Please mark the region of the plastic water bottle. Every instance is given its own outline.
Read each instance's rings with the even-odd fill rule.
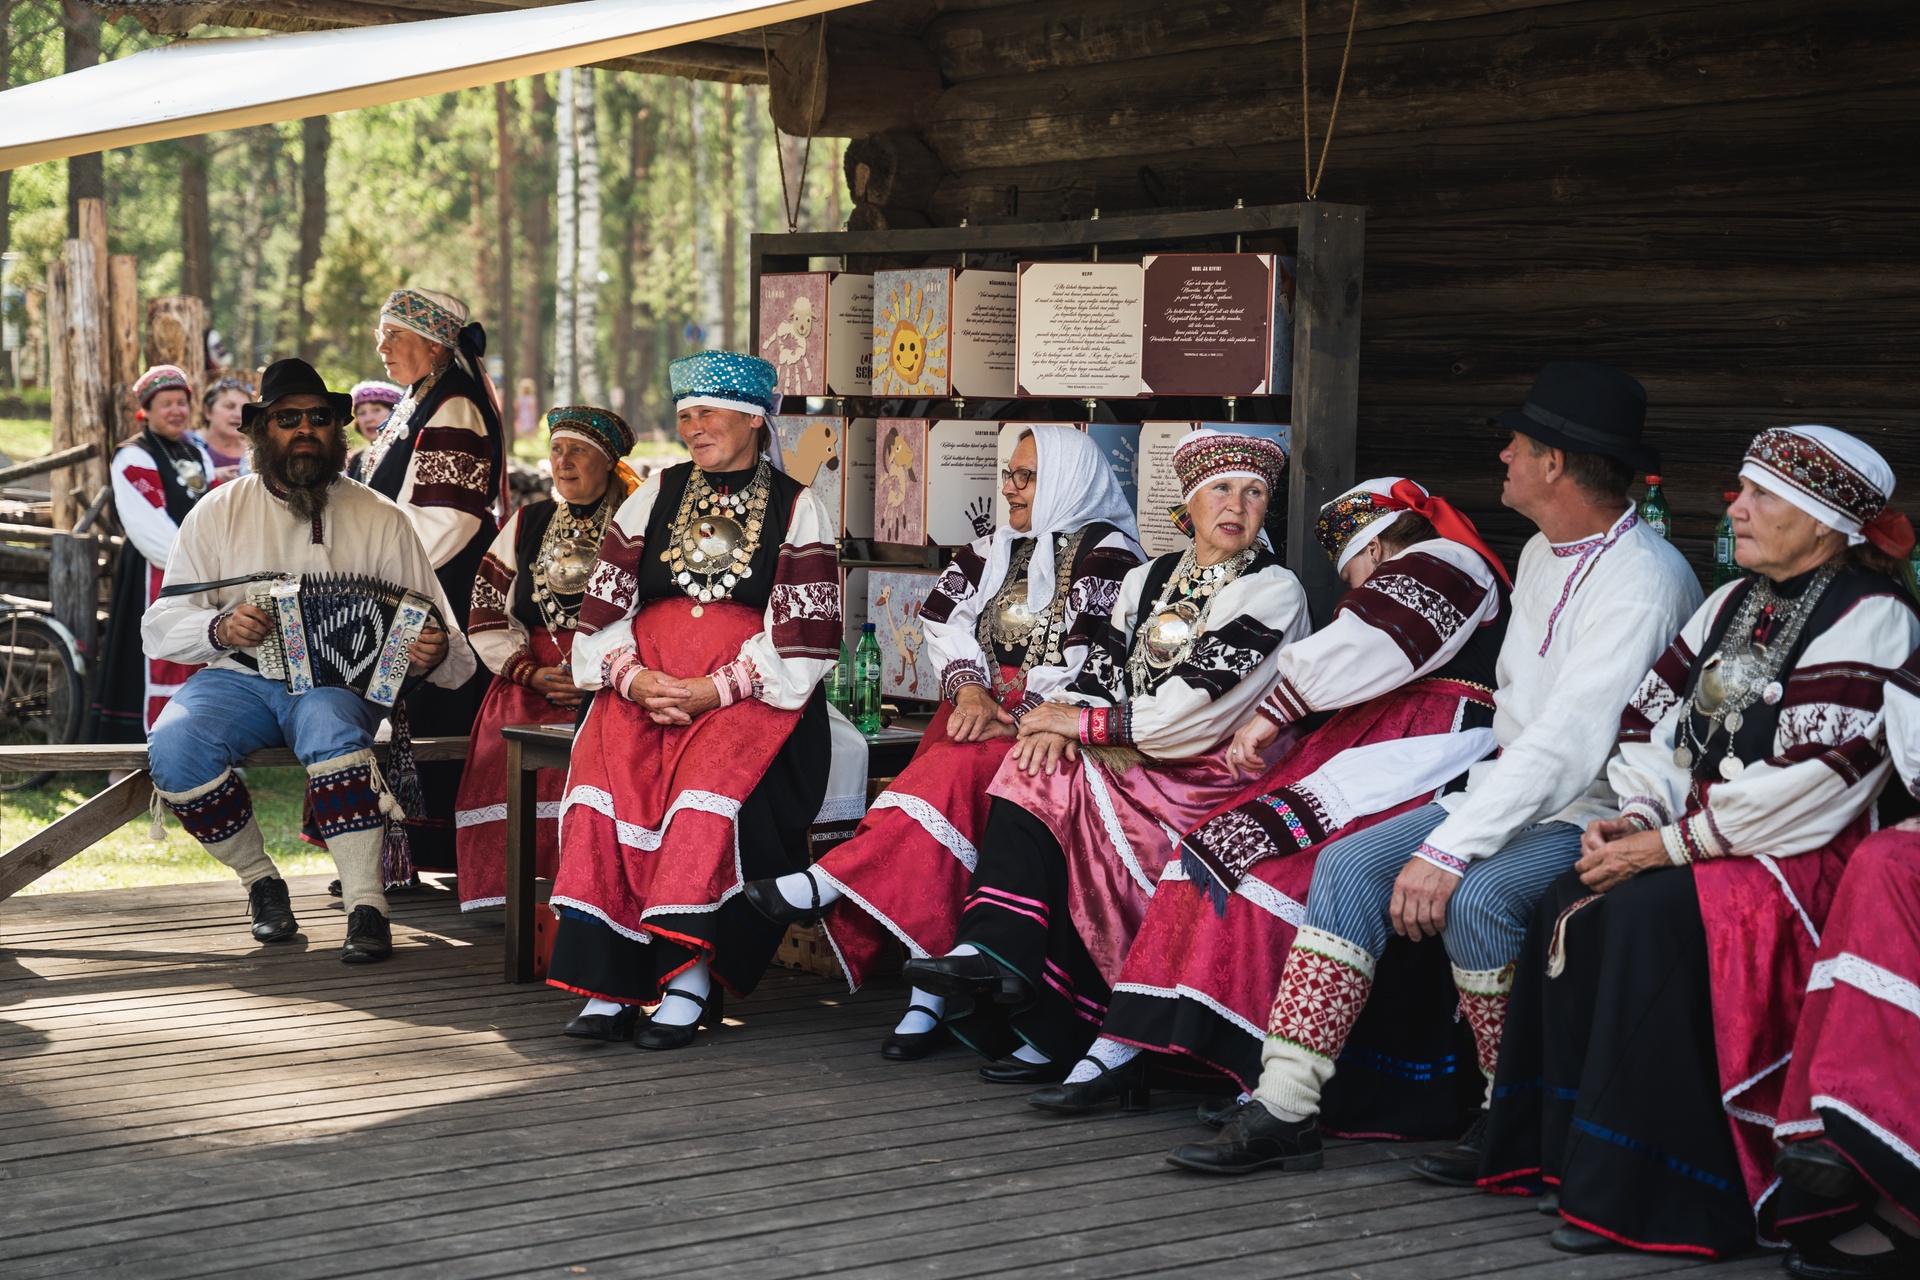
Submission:
[[[1735,560],[1735,536],[1729,512],[1724,512],[1714,531],[1712,584],[1715,589],[1743,576],[1744,572]],[[1722,497],[1728,505],[1738,497],[1737,492],[1725,492]]]
[[[881,658],[874,623],[864,623],[853,661],[853,722],[863,735],[871,740],[877,738],[881,729]]]
[[[1661,475],[1646,475],[1647,489],[1640,503],[1638,513],[1641,519],[1663,538],[1671,540],[1671,518],[1670,509],[1661,489]]]
[[[830,704],[851,719],[852,715],[852,662],[843,636],[838,658],[826,677],[826,695]]]

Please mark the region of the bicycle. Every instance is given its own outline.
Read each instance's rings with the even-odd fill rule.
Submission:
[[[46,603],[0,594],[0,744],[26,746],[62,745],[78,740],[85,708],[85,660],[71,631],[49,613]],[[36,789],[53,777],[52,771],[33,772],[0,770],[0,793]]]

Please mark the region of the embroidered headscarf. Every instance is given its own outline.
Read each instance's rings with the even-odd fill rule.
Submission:
[[[1173,463],[1183,497],[1182,503],[1168,511],[1179,532],[1192,539],[1195,529],[1186,504],[1205,482],[1222,477],[1258,478],[1266,482],[1270,495],[1277,490],[1290,456],[1286,448],[1274,440],[1226,432],[1204,426],[1184,435],[1175,449]],[[1258,534],[1262,543],[1268,542],[1264,530]]]
[[[784,469],[780,441],[770,419],[779,412],[782,398],[777,389],[778,371],[772,363],[754,356],[717,350],[700,352],[669,363],[670,391],[675,410],[690,406],[708,406],[762,417],[765,421],[764,450],[775,469]]]
[[[591,406],[561,406],[548,411],[547,420],[550,441],[566,438],[579,440],[594,446],[604,452],[614,464],[614,470],[626,483],[628,493],[639,488],[640,479],[625,460],[636,442],[635,433],[621,416],[605,409]]]
[[[389,405],[396,405],[404,394],[403,389],[394,384],[378,380],[369,380],[357,383],[351,388],[350,395],[353,407],[357,409],[362,403],[377,403]]]
[[[1098,444],[1082,431],[1070,426],[1036,424],[1031,427],[1037,456],[1030,530],[1020,532],[1005,524],[995,530],[980,582],[980,598],[989,600],[1005,580],[1014,541],[1029,537],[1037,539],[1027,566],[1027,605],[1038,614],[1052,602],[1058,572],[1071,573],[1072,567],[1055,565],[1054,534],[1073,532],[1099,521],[1120,529],[1137,548],[1138,536],[1134,513]]]
[[[409,287],[392,291],[381,308],[380,323],[391,323],[449,348],[458,349],[462,330],[468,323],[469,308],[459,299],[440,291]]]
[[[155,395],[165,390],[179,390],[185,392],[191,401],[191,388],[186,373],[177,366],[162,364],[147,369],[135,382],[133,392],[137,403],[143,411]]]
[[[1409,510],[1425,518],[1441,537],[1469,547],[1478,553],[1509,587],[1512,581],[1499,557],[1487,546],[1468,517],[1443,498],[1431,494],[1424,486],[1403,477],[1381,477],[1361,483],[1323,506],[1315,528],[1316,537],[1335,564],[1336,573],[1344,569],[1351,559],[1391,526],[1401,513]]]
[[[1914,533],[1905,516],[1887,506],[1896,485],[1892,469],[1877,451],[1850,434],[1820,424],[1767,429],[1754,438],[1739,474],[1845,536],[1850,546],[1870,541],[1880,550],[1897,558],[1905,558],[1914,547]]]

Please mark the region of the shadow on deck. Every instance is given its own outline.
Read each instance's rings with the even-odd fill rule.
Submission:
[[[1189,1095],[1165,1095],[1150,1115],[1049,1119],[975,1076],[976,1059],[956,1048],[910,1066],[883,1062],[874,1048],[903,1003],[896,982],[849,996],[833,983],[778,970],[713,1033],[678,1054],[582,1045],[556,1034],[578,1002],[558,991],[499,982],[500,914],[461,915],[446,892],[396,898],[396,960],[357,970],[336,962],[344,920],[312,877],[293,882],[310,946],[253,947],[229,883],[12,899],[0,911],[0,1051],[7,1103],[0,1121],[0,1274],[8,1277],[403,1276],[958,1277],[1003,1275],[1424,1277],[1486,1275],[1604,1280],[1698,1268],[1649,1255],[1571,1261],[1546,1246],[1547,1223],[1526,1202],[1426,1186],[1402,1167],[1427,1147],[1337,1143],[1322,1174],[1210,1180],[1162,1164],[1168,1147],[1200,1134]],[[1714,1267],[1713,1275],[1777,1275],[1771,1256]]]

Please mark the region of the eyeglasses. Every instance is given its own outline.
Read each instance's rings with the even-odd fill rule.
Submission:
[[[1016,469],[1003,469],[999,473],[1004,484],[1011,484],[1016,491],[1025,491],[1033,485],[1036,473],[1033,469],[1024,468]]]
[[[330,428],[335,424],[333,410],[327,406],[305,409],[287,409],[274,411],[268,415],[271,424],[281,430],[296,430],[305,422],[317,428]]]

